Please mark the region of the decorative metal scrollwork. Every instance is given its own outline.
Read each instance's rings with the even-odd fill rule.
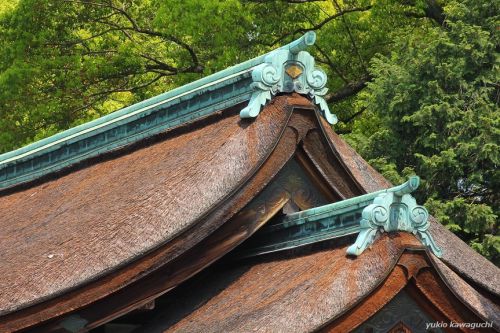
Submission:
[[[272,87],[278,82],[280,78],[278,70],[272,65],[270,64],[264,64],[257,70],[253,70],[256,74],[256,76],[260,76],[259,81],[270,87]]]
[[[307,81],[311,88],[317,91],[318,91],[323,88],[324,88],[327,82],[327,76],[325,72],[321,69],[317,68],[314,68],[307,76]]]
[[[389,215],[387,209],[382,206],[380,206],[374,205],[376,206],[369,210],[367,210],[367,213],[371,215],[369,219],[369,221],[373,223],[376,226],[383,226],[389,217]]]
[[[325,119],[331,124],[337,123],[337,117],[331,113],[324,98],[328,90],[325,86],[327,82],[327,75],[322,69],[315,67],[315,63],[314,59],[308,52],[304,51],[306,47],[312,45],[315,40],[315,36],[314,32],[308,32],[294,44],[286,48],[282,48],[270,53],[265,59],[264,63],[255,67],[252,72],[252,87],[254,91],[247,106],[240,113],[240,117],[245,118],[256,117],[260,112],[262,107],[276,94],[280,92],[296,92],[310,97],[315,104],[318,105]]]
[[[421,206],[417,206],[411,210],[410,218],[414,225],[417,227],[425,226],[426,223],[428,223],[428,218],[429,214],[425,208]]]
[[[281,74],[279,70],[272,64],[264,63],[255,68],[252,72],[252,80],[253,78],[252,88],[256,91],[252,95],[249,104],[239,113],[242,118],[256,117],[260,112],[260,108],[266,104],[279,89],[278,85],[277,85],[280,80]]]
[[[419,186],[419,177],[413,176],[405,184],[391,189],[386,192],[380,194],[374,199],[373,203],[364,208],[360,223],[361,229],[355,243],[346,250],[349,255],[360,255],[368,246],[372,244],[377,232],[406,231],[415,234],[436,256],[441,257],[442,251],[435,243],[428,230],[430,223],[428,219],[429,215],[425,207],[416,204],[416,200],[409,194]]]

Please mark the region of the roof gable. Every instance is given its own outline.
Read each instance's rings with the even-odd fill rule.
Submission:
[[[316,104],[321,108],[326,119],[332,123],[336,121],[336,117],[329,112],[327,104],[321,97],[326,93],[326,74],[320,69],[315,67],[313,57],[304,50],[315,42],[315,33],[311,31],[299,39],[278,49],[165,93],[125,108],[95,120],[39,141],[17,150],[0,155],[0,189],[31,181],[88,159],[131,144],[173,128],[202,118],[247,101],[247,106],[241,109],[240,116],[244,118],[257,117],[262,106],[269,102],[272,96],[284,92],[297,92],[311,97]]]
[[[337,201],[388,188],[390,184],[333,132],[330,125],[335,120],[322,101],[326,79],[303,48],[311,43],[310,34],[290,45],[174,91],[152,99],[0,157],[0,211],[6,212],[0,222],[0,252],[2,256],[0,263],[0,329],[15,330],[41,324],[52,328],[74,318],[66,313],[73,311],[91,328],[129,311],[173,288],[220,258],[258,230],[290,201],[286,195],[271,196],[269,206],[262,211],[256,203],[290,159],[296,158],[329,201]],[[443,261],[492,294],[498,293],[498,284],[489,285],[480,282],[485,275],[489,281],[498,281],[498,270],[437,223],[431,222],[431,233],[439,246],[444,248]],[[394,263],[400,253],[397,241],[385,241],[392,250],[370,256],[376,259],[388,255],[384,265]],[[345,251],[332,257],[344,260]],[[364,259],[352,264],[355,269]]]

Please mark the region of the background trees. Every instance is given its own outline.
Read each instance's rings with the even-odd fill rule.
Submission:
[[[407,174],[415,172],[425,180],[421,198],[440,221],[483,254],[499,264],[500,237],[496,236],[499,202],[499,157],[498,4],[487,0],[229,0],[222,1],[191,0],[4,0],[0,6],[0,153],[10,150],[113,111],[245,60],[288,42],[308,30],[316,30],[319,42],[311,52],[329,74],[330,93],[327,99],[340,121],[334,130],[343,134],[356,149],[389,179],[397,183]]]
[[[358,151],[394,183],[402,182],[401,175],[417,172],[424,180],[424,196],[427,200],[426,206],[445,225],[498,265],[500,241],[496,234],[498,225],[499,205],[500,124],[498,70],[498,30],[493,13],[499,13],[498,9],[479,1],[449,2],[442,10],[442,24],[417,26],[409,37],[396,36],[393,50],[387,55],[378,55],[373,58],[370,72],[373,79],[366,90],[358,96],[357,101],[365,111],[353,126],[353,131],[348,137]]]

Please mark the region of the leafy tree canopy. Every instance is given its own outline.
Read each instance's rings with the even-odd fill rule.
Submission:
[[[90,120],[240,62],[284,44],[310,30],[315,30],[320,38],[312,51],[318,63],[329,73],[329,105],[341,120],[335,129],[346,137],[357,150],[389,179],[396,183],[408,174],[416,172],[426,181],[421,198],[440,221],[483,254],[499,264],[500,239],[496,236],[498,209],[499,118],[498,51],[498,4],[484,0],[226,0],[4,0],[0,5],[0,154]]]
[[[353,131],[348,137],[361,154],[395,183],[402,181],[402,175],[416,173],[424,179],[424,196],[427,200],[426,205],[438,220],[470,243],[473,247],[499,264],[500,237],[496,236],[498,226],[500,175],[500,113],[498,109],[500,94],[498,82],[498,55],[499,39],[497,26],[499,10],[489,3],[473,0],[449,3],[442,9],[446,19],[441,26],[418,26],[410,36],[396,38],[394,48],[389,55],[376,55],[371,62],[370,72],[374,79],[357,98],[358,108],[365,110],[363,117],[356,121]]]

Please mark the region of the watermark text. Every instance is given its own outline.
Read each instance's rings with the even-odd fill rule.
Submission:
[[[493,326],[493,322],[467,322],[463,323],[451,321],[450,322],[438,321],[440,322],[436,322],[426,323],[426,329],[441,328],[466,328],[474,330],[474,329],[485,328],[492,328]]]

